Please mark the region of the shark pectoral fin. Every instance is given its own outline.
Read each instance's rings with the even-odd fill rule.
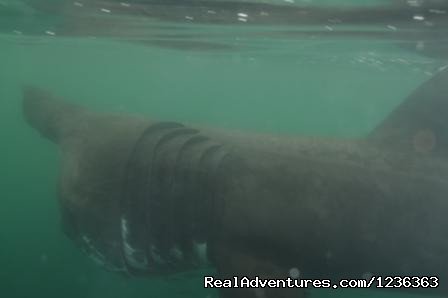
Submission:
[[[448,156],[448,68],[446,68],[421,85],[378,126],[371,133],[369,138],[378,144],[402,150],[409,150],[421,153],[433,153],[437,155],[444,156]]]
[[[218,278],[225,279],[235,280],[235,276],[240,282],[242,277],[247,277],[246,281],[253,280],[257,277],[261,280],[275,280],[279,281],[286,280],[289,276],[290,270],[279,265],[269,258],[251,253],[251,250],[245,250],[233,245],[225,245],[225,244],[214,250],[214,254],[213,258],[218,274]],[[241,283],[239,288],[220,288],[220,298],[304,298],[309,296],[308,291],[304,288],[296,288],[281,287],[272,287],[267,286],[263,287],[241,287]]]

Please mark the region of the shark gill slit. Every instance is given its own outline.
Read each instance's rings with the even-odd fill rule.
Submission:
[[[221,145],[213,142],[207,137],[200,135],[198,130],[189,128],[179,124],[170,122],[161,122],[149,126],[137,140],[131,153],[126,167],[125,182],[123,189],[122,216],[128,224],[130,237],[126,238],[122,236],[122,257],[130,274],[141,274],[164,271],[172,271],[197,265],[203,257],[195,254],[197,243],[204,243],[209,237],[211,229],[204,225],[213,217],[211,210],[215,207],[215,188],[220,165],[230,155]],[[135,260],[129,254],[129,247],[141,254],[139,260]]]

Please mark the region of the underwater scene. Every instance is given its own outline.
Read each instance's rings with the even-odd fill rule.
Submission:
[[[261,298],[355,298],[399,298],[448,297],[448,0],[4,0],[0,0],[0,173],[0,297]]]

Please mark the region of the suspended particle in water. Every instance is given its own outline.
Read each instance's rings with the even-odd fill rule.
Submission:
[[[438,71],[442,71],[446,69],[448,69],[448,64],[446,65],[439,68],[438,67]]]
[[[407,2],[409,6],[416,7],[418,7],[422,5],[422,0],[408,0]]]
[[[421,51],[425,49],[425,45],[424,41],[418,41],[416,45],[416,50]]]
[[[387,28],[393,31],[397,31],[397,27],[396,27],[392,25],[387,25]]]
[[[425,19],[426,18],[422,15],[415,15],[414,14],[413,19],[419,21],[424,21]]]
[[[289,272],[289,276],[294,279],[298,279],[300,276],[300,270],[298,268],[294,267],[290,269]]]
[[[445,10],[433,9],[429,9],[429,12],[435,14],[445,14],[446,12]]]
[[[362,278],[366,280],[370,280],[373,276],[374,275],[370,272],[365,272],[362,274]]]

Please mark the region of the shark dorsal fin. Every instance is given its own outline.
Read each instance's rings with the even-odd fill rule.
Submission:
[[[448,69],[446,68],[420,86],[400,105],[379,125],[372,131],[369,137],[374,141],[382,145],[390,147],[400,150],[408,150],[421,153],[429,153],[446,156],[448,155]]]

